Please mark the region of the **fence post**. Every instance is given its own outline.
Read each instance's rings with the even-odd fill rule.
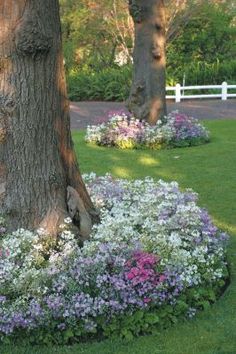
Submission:
[[[179,103],[180,101],[181,103],[181,85],[180,84],[176,84],[176,90],[175,101]]]
[[[222,88],[221,99],[223,100],[227,100],[227,82],[223,82],[222,84]]]

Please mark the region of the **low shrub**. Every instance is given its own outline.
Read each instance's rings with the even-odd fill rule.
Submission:
[[[84,101],[88,100],[103,101],[124,101],[128,98],[132,80],[132,68],[129,64],[124,66],[116,68],[109,68],[99,71],[94,71],[86,69],[73,69],[67,74],[67,78],[69,97],[72,101]],[[192,62],[188,64],[179,66],[172,63],[167,68],[167,75],[166,86],[174,86],[178,83],[182,84],[185,76],[185,85],[219,85],[224,81],[234,84],[236,75],[236,60],[231,61],[210,63],[204,62]],[[204,90],[204,94],[208,91]]]
[[[177,147],[198,145],[209,141],[209,133],[198,120],[176,111],[171,113],[163,119],[158,121],[155,126],[151,126],[144,121],[141,121],[123,112],[112,113],[109,117],[108,122],[97,125],[88,126],[85,138],[86,142],[106,146],[114,146],[123,149],[145,148],[158,149],[165,147]]]
[[[73,101],[93,100],[98,101],[124,101],[128,97],[131,84],[132,74],[131,72],[132,70],[130,66],[125,66],[118,69],[116,68],[110,68],[102,70],[98,72],[88,71],[89,70],[82,71],[72,70],[67,76],[67,80],[69,92],[69,98]]]
[[[91,238],[81,248],[77,239],[69,230],[71,220],[67,218],[57,239],[51,238],[40,229],[35,233],[21,229],[11,234],[6,234],[3,228],[0,244],[1,249],[0,264],[0,336],[3,341],[18,338],[27,333],[29,340],[35,343],[53,343],[63,344],[93,337],[104,337],[121,336],[129,339],[136,335],[151,333],[157,329],[165,328],[178,321],[193,317],[198,310],[207,308],[219,296],[228,276],[225,257],[225,243],[227,236],[215,227],[206,211],[196,205],[197,195],[190,190],[180,191],[177,183],[156,182],[150,178],[135,181],[115,180],[110,176],[101,177],[91,174],[83,177],[96,207],[100,210],[101,223],[93,227]]]
[[[172,77],[172,81],[174,78],[174,82],[182,84],[184,76],[185,78],[185,85],[221,85],[225,81],[229,83],[235,84],[236,70],[236,60],[230,60],[232,61],[222,62],[217,61],[212,63],[202,62],[204,61],[194,62],[190,63],[177,68],[175,67],[167,69],[169,77]],[[204,90],[203,92],[204,94],[209,91]],[[196,91],[193,92],[196,93]]]

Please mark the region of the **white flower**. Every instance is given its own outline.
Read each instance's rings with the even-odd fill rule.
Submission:
[[[72,223],[72,219],[69,217],[68,217],[64,219],[64,222],[67,224],[71,224]]]
[[[44,228],[40,228],[36,230],[36,231],[38,235],[45,235],[46,233]]]

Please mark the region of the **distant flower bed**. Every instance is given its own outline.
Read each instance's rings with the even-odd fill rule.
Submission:
[[[121,112],[114,113],[109,116],[108,122],[97,125],[88,126],[86,136],[85,138],[86,142],[104,146],[114,146],[123,149],[148,148],[153,149],[159,149],[165,147],[178,147],[198,145],[209,141],[209,133],[205,128],[198,120],[176,111],[171,113],[163,119],[158,121],[154,127],[143,121],[138,120],[131,116]]]
[[[127,338],[144,333],[151,333],[157,328],[165,328],[180,319],[191,318],[199,310],[207,308],[220,294],[228,276],[225,258],[225,243],[227,236],[219,231],[213,224],[206,211],[196,205],[197,195],[190,190],[180,191],[177,183],[156,182],[150,178],[135,181],[115,180],[110,176],[100,177],[91,174],[84,177],[89,191],[96,206],[100,211],[101,223],[94,226],[90,240],[85,242],[82,248],[73,234],[69,231],[70,219],[66,219],[58,240],[45,236],[42,229],[35,233],[24,230],[19,230],[9,235],[3,233],[0,243],[0,338],[21,337],[23,332],[29,334],[32,342],[52,342],[61,344],[73,342],[82,338],[119,336]]]

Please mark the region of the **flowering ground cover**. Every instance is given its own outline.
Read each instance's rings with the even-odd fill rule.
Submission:
[[[84,144],[84,132],[74,133],[75,146],[78,150],[82,172],[89,172],[93,169],[97,174],[102,175],[108,171],[114,176],[136,179],[143,178],[147,175],[153,176],[156,180],[160,178],[170,181],[174,179],[179,181],[181,187],[191,187],[200,194],[198,204],[208,209],[214,218],[215,223],[231,235],[228,251],[228,255],[230,262],[230,273],[231,283],[224,295],[216,304],[205,310],[186,322],[179,321],[173,326],[167,330],[158,330],[155,334],[138,338],[130,342],[117,339],[108,340],[98,343],[77,344],[71,347],[42,346],[33,348],[28,344],[23,343],[15,345],[0,345],[0,353],[23,354],[29,354],[33,352],[37,354],[56,353],[83,353],[87,354],[98,353],[106,354],[115,353],[149,354],[153,353],[198,354],[234,353],[236,345],[235,331],[236,325],[235,313],[236,309],[235,295],[236,287],[236,266],[235,257],[236,243],[235,239],[236,231],[235,217],[236,211],[235,207],[236,143],[235,139],[236,129],[236,121],[218,121],[204,122],[212,136],[212,143],[188,149],[182,149],[155,151],[151,150],[146,151],[108,149]]]
[[[69,343],[79,339],[94,336],[118,336],[130,339],[137,335],[151,333],[158,328],[166,328],[181,318],[193,317],[197,311],[208,307],[217,299],[228,277],[225,249],[226,234],[219,231],[214,225],[206,211],[197,206],[197,195],[190,190],[181,193],[176,182],[167,183],[160,180],[156,182],[150,177],[140,180],[113,179],[111,175],[101,177],[92,174],[83,176],[95,206],[100,212],[100,223],[94,226],[90,238],[81,248],[77,239],[69,230],[70,218],[66,219],[60,236],[57,240],[49,238],[42,229],[34,233],[24,230],[19,230],[9,235],[2,229],[0,268],[0,331],[2,336],[10,336],[27,330],[31,335],[32,341],[43,342]]]
[[[88,126],[86,136],[85,138],[86,142],[104,146],[114,146],[123,149],[133,149],[142,148],[159,149],[167,147],[179,147],[199,145],[209,141],[209,133],[205,128],[198,120],[177,111],[172,112],[161,120],[159,120],[155,126],[150,126],[147,122],[136,119],[131,115],[129,115],[121,111],[121,112],[110,112],[108,122],[96,125]]]

